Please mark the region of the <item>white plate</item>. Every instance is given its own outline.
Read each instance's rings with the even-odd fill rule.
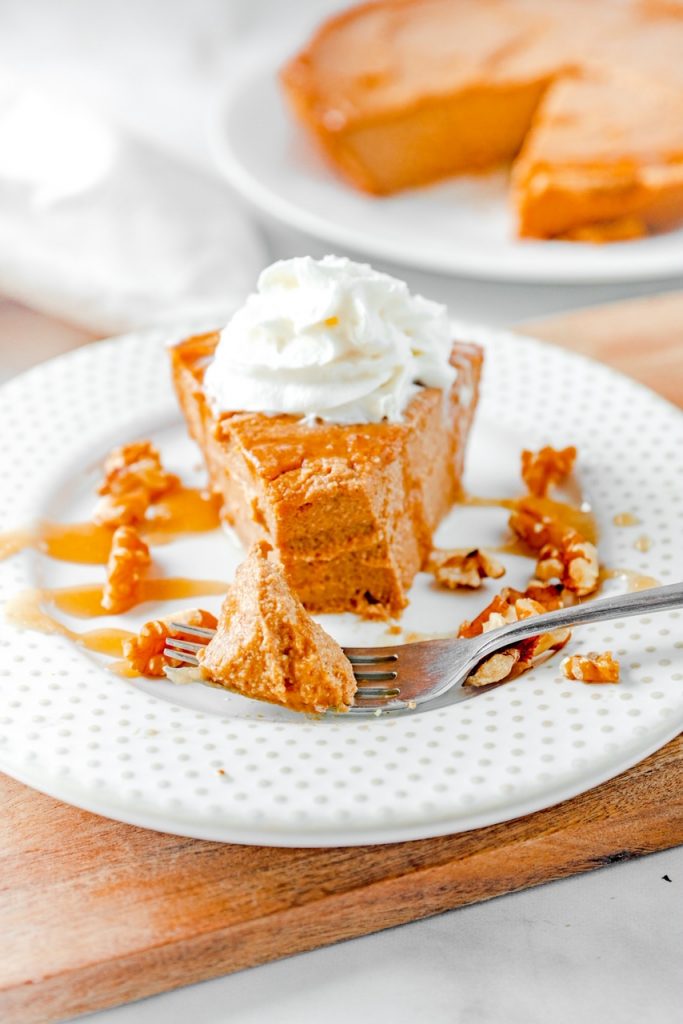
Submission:
[[[202,838],[276,845],[339,845],[417,839],[500,822],[558,802],[617,774],[672,738],[683,727],[682,619],[675,613],[586,627],[569,649],[616,649],[623,666],[622,684],[595,688],[562,678],[558,659],[511,684],[459,706],[398,719],[354,720],[339,718],[314,720],[208,688],[122,679],[66,639],[16,629],[3,622],[0,655],[0,770],[70,803],[135,824]],[[493,330],[461,328],[458,334],[485,342],[488,356],[483,396],[469,454],[466,483],[473,493],[495,495],[519,492],[518,461],[522,445],[575,442],[580,448],[583,489],[594,504],[602,531],[601,554],[605,564],[651,574],[666,583],[682,578],[683,416],[640,386],[594,363],[546,345]],[[0,530],[14,528],[42,516],[74,522],[90,513],[102,455],[115,443],[152,435],[172,469],[199,481],[197,452],[186,438],[170,385],[159,331],[91,345],[15,379],[0,392]],[[165,574],[229,578],[242,554],[219,531],[154,550],[157,565]],[[500,583],[469,596],[435,590],[421,574],[402,624],[406,630],[449,630],[484,606]],[[0,600],[5,602],[25,587],[63,585],[102,578],[102,568],[51,561],[31,550],[0,563]],[[459,508],[438,533],[440,543],[495,543],[503,537],[506,516],[501,509]],[[339,615],[322,619],[343,643],[386,642],[385,626]],[[524,585],[533,565],[527,559],[507,557],[507,584]],[[170,609],[148,604],[123,619],[132,626]],[[640,517],[640,526],[617,529],[611,518],[627,510]],[[647,555],[633,548],[642,533],[653,542]],[[217,598],[198,602],[216,609]]]
[[[593,283],[653,279],[680,274],[683,267],[683,229],[636,241],[601,245],[517,240],[507,200],[506,176],[502,173],[453,180],[383,199],[362,194],[335,176],[311,146],[285,106],[276,79],[276,62],[271,59],[236,77],[212,125],[212,144],[219,164],[228,180],[254,205],[283,222],[332,244],[413,267],[504,281]]]

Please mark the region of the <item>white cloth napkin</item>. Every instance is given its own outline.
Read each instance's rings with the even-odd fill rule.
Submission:
[[[266,258],[262,242],[227,189],[219,181],[126,134],[79,100],[35,89],[17,79],[0,78],[0,294],[102,334],[180,320],[222,324],[250,290]]]

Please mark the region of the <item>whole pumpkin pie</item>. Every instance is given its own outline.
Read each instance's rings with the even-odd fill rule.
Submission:
[[[320,263],[306,258],[276,264],[262,275],[259,289],[223,332],[190,338],[171,349],[174,384],[191,433],[204,454],[212,488],[221,498],[223,520],[235,529],[245,547],[262,540],[271,544],[284,568],[287,579],[307,609],[314,612],[352,611],[371,616],[397,615],[406,604],[408,588],[430,553],[433,532],[458,496],[467,439],[477,400],[482,353],[474,344],[450,341],[450,326],[443,308],[411,294],[403,283],[346,260],[327,257]]]

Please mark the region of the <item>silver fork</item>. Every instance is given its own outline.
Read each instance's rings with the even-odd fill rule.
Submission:
[[[372,648],[343,648],[359,683],[354,705],[348,713],[354,715],[375,715],[385,712],[423,711],[468,700],[503,684],[506,680],[481,687],[467,686],[467,678],[483,659],[513,644],[555,629],[683,607],[683,582],[603,599],[564,608],[509,624],[470,639],[437,639],[406,644]],[[191,665],[198,665],[196,654],[214,634],[214,630],[171,623],[175,631],[196,637],[199,642],[170,637],[166,642],[165,655]]]

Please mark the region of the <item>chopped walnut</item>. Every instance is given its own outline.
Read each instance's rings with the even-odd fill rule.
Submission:
[[[546,583],[533,578],[524,592],[524,596],[528,597],[542,606],[545,612],[576,604],[576,595],[568,590],[560,583]]]
[[[125,642],[123,648],[123,654],[131,668],[141,675],[156,677],[162,677],[166,666],[181,666],[180,662],[165,658],[163,652],[167,638],[181,634],[170,626],[171,621],[193,626],[216,629],[218,619],[209,612],[201,609],[189,609],[184,611],[174,613],[172,618],[151,621],[144,624],[138,634]]]
[[[119,526],[134,526],[143,521],[149,502],[145,490],[138,490],[119,495],[107,494],[99,499],[93,513],[93,521],[101,525],[115,528]]]
[[[112,538],[112,544],[107,565],[107,579],[103,590],[102,607],[113,614],[126,611],[136,603],[141,576],[151,560],[148,546],[139,536],[134,527],[128,526],[119,526],[115,531]]]
[[[579,655],[569,656],[563,660],[561,667],[566,678],[587,683],[618,683],[620,678],[620,666],[618,661],[613,658],[611,650],[603,653],[590,652],[587,656]]]
[[[148,440],[122,446],[113,450],[104,462],[105,478],[98,492],[102,497],[98,503],[93,517],[96,522],[112,526],[133,524],[142,520],[149,505],[177,486],[179,481],[175,475],[167,473],[162,465],[159,452]]]
[[[517,648],[513,647],[508,650],[496,653],[483,661],[475,671],[467,678],[467,684],[476,687],[484,686],[501,681],[509,677],[520,657],[520,653]]]
[[[599,581],[599,568],[597,548],[571,526],[547,514],[530,502],[520,502],[518,506],[510,515],[509,523],[514,532],[534,551],[538,551],[539,557],[536,569],[536,577],[542,581],[557,579],[568,589],[580,596],[590,594],[597,588]]]
[[[476,548],[472,549],[433,549],[427,565],[427,570],[433,573],[438,583],[450,589],[463,587],[475,589],[480,587],[484,578],[501,578],[505,572],[505,567],[485,551]]]
[[[497,595],[491,601],[473,621],[461,623],[458,635],[463,638],[469,638],[527,616],[518,614],[516,604],[521,601],[525,602],[520,606],[523,610],[529,607],[527,601],[538,606],[539,611],[550,611],[574,603],[574,596],[566,591],[562,584],[545,584],[533,579],[524,592],[509,588],[505,588]]]
[[[509,524],[511,528],[528,547],[532,551],[539,551],[548,545],[563,546],[566,537],[575,535],[580,536],[572,527],[548,514],[531,502],[521,499],[513,510],[509,518]]]
[[[573,445],[561,450],[546,446],[536,452],[524,449],[521,454],[521,474],[529,492],[537,497],[545,497],[549,490],[567,478],[572,471],[577,455],[577,450]]]
[[[141,441],[122,446],[113,450],[107,457],[104,464],[105,478],[99,489],[99,494],[116,493],[142,487],[147,491],[151,499],[158,498],[178,484],[178,478],[163,468],[159,452],[150,441]]]
[[[536,575],[541,580],[546,581],[556,578],[560,580],[565,587],[580,596],[585,596],[595,591],[599,582],[599,567],[597,550],[593,544],[584,540],[577,534],[571,538],[567,538],[562,548],[549,545],[541,549],[536,568]]]
[[[473,637],[511,622],[515,622],[564,606],[564,587],[544,586],[533,580],[526,592],[521,592],[508,587],[498,594],[476,619],[462,624],[458,635],[462,637]],[[483,661],[468,681],[468,685],[479,686],[514,678],[545,660],[565,645],[571,637],[570,629],[557,629],[523,641],[491,656]]]

